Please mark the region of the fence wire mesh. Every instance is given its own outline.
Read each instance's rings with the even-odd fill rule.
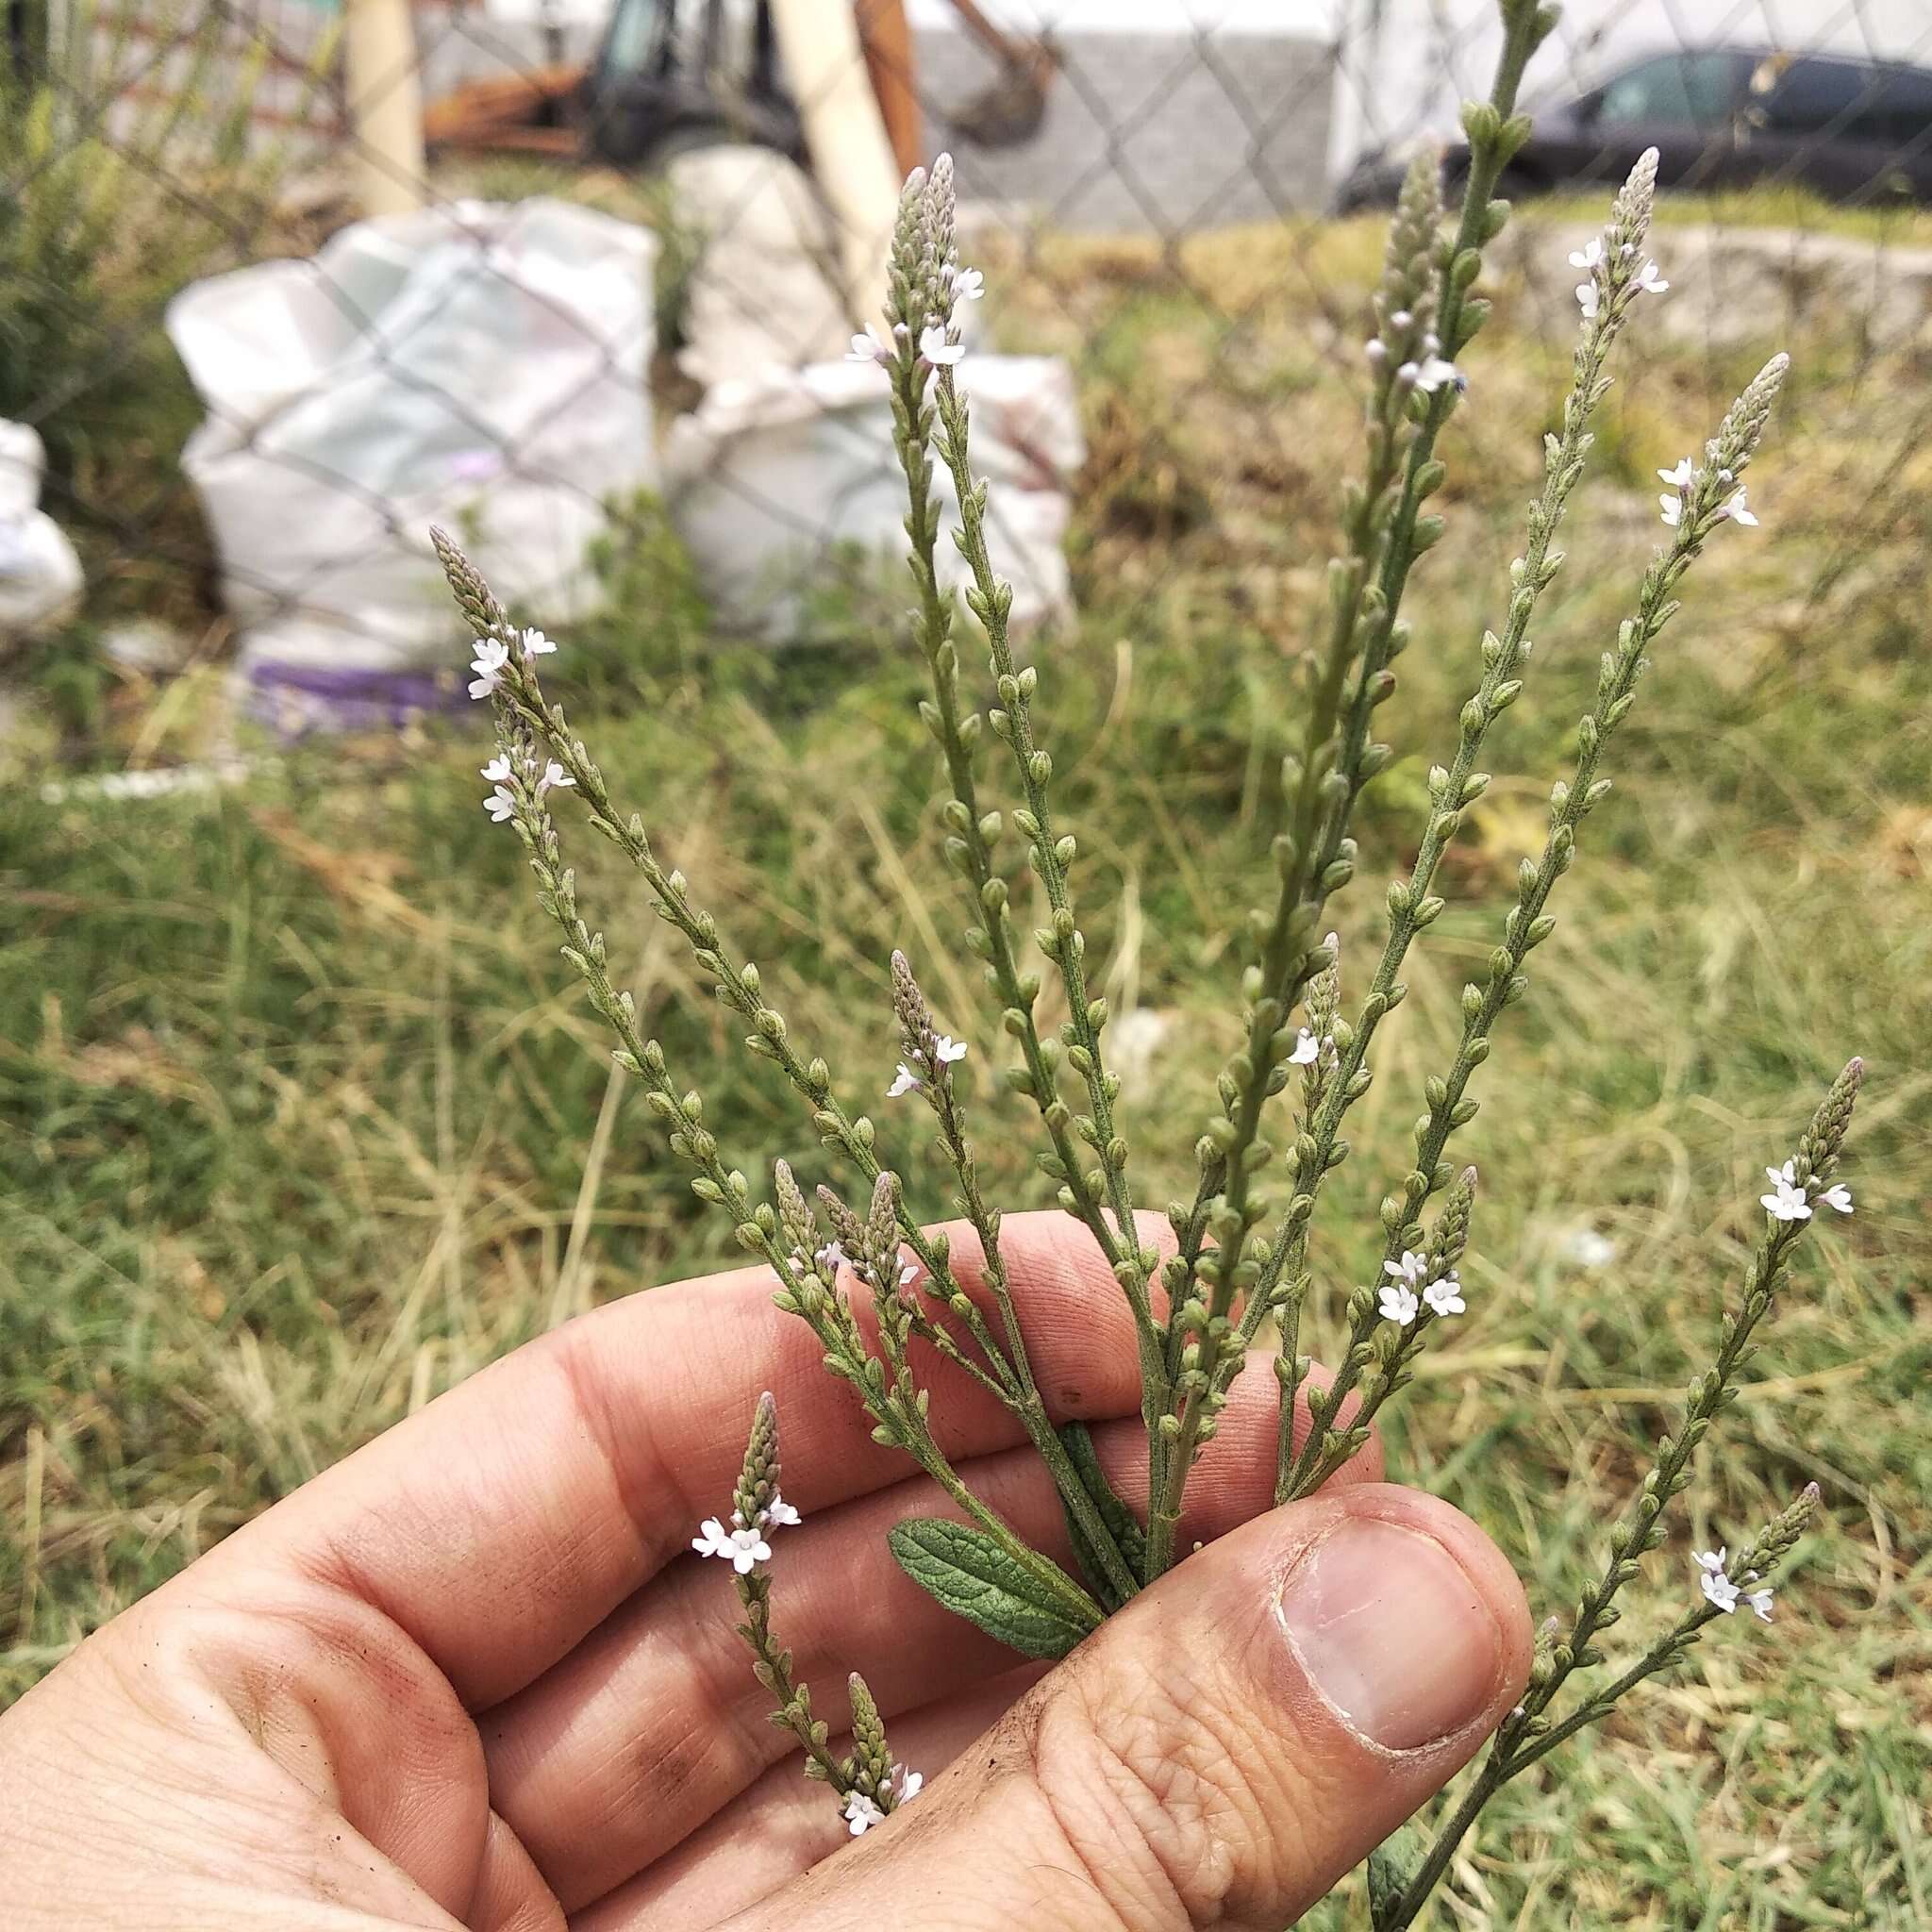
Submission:
[[[1087,620],[1174,636],[1174,620],[1290,628],[1311,595],[1350,447],[1382,203],[1415,142],[1440,142],[1454,176],[1457,100],[1484,91],[1497,36],[1491,0],[821,1],[796,8],[665,0],[424,0],[413,8],[306,0],[112,0],[9,6],[0,267],[0,416],[36,430],[46,455],[40,504],[76,545],[85,576],[58,634],[143,691],[188,667],[241,663],[247,706],[286,726],[394,718],[456,697],[458,660],[426,559],[432,519],[464,529],[534,622],[561,625],[595,608],[620,575],[651,625],[651,578],[622,564],[687,542],[713,625],[782,641],[892,622],[894,481],[884,397],[841,361],[874,236],[841,228],[824,158],[878,108],[901,159],[948,147],[958,158],[970,255],[989,276],[974,345],[998,529],[1036,627]],[[1768,511],[1805,570],[1767,573],[1762,608],[1724,613],[1726,631],[1788,639],[1877,571],[1907,609],[1917,579],[1891,541],[1922,519],[1932,248],[1932,22],[1917,0],[1747,0],[1695,9],[1666,0],[1577,0],[1528,76],[1538,132],[1507,184],[1522,208],[1491,263],[1498,325],[1475,344],[1455,452],[1473,502],[1526,481],[1576,324],[1568,253],[1595,225],[1602,186],[1656,140],[1670,190],[1657,246],[1674,286],[1624,370],[1603,457],[1632,527],[1650,516],[1651,481],[1773,346],[1799,349],[1801,381]],[[654,236],[627,257],[608,228],[544,225],[553,202]],[[385,242],[344,245],[371,204],[393,208]],[[1472,540],[1508,555],[1507,516]],[[403,32],[373,42],[370,11]]]

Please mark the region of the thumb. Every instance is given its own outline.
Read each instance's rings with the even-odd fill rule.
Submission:
[[[1143,1594],[1040,1683],[922,1798],[854,1848],[773,1900],[791,1932],[900,1923],[942,1931],[1180,1932],[1202,1924],[1278,1932],[1336,1883],[1463,1766],[1522,1692],[1532,1656],[1528,1611],[1519,1581],[1486,1535],[1447,1504],[1398,1486],[1362,1485],[1286,1507],[1209,1545]]]

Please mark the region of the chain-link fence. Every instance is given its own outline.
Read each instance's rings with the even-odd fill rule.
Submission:
[[[246,707],[282,724],[377,721],[441,705],[459,690],[425,531],[452,523],[533,622],[588,622],[624,558],[684,546],[713,625],[778,641],[869,624],[896,602],[897,493],[883,389],[842,350],[870,309],[893,169],[945,146],[958,158],[970,256],[988,270],[966,370],[1008,568],[1036,627],[1090,615],[1141,627],[1174,599],[1265,625],[1304,598],[1348,457],[1378,217],[1415,142],[1439,142],[1454,182],[1458,98],[1484,92],[1498,37],[1492,0],[240,0],[187,9],[174,0],[14,1],[7,9],[5,205],[0,209],[0,416],[38,433],[41,508],[77,550],[83,583],[37,614],[16,676],[83,652],[145,688],[195,665],[237,665]],[[1604,185],[1655,142],[1668,192],[1657,248],[1674,285],[1625,372],[1608,460],[1633,506],[1763,351],[1790,341],[1809,373],[1788,435],[1790,487],[1766,486],[1807,572],[1767,587],[1763,622],[1825,601],[1914,511],[1932,289],[1932,25],[1921,0],[1577,0],[1524,85],[1537,127],[1506,184],[1523,212],[1493,254],[1497,326],[1474,350],[1457,461],[1507,496],[1534,462],[1537,401],[1565,365],[1577,317],[1567,254],[1594,225]],[[0,571],[27,572],[29,546],[10,537]]]

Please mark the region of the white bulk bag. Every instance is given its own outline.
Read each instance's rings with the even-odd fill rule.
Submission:
[[[336,234],[312,259],[270,261],[192,285],[169,306],[168,331],[209,412],[184,450],[183,467],[201,493],[220,558],[224,601],[242,630],[241,663],[258,708],[287,724],[381,722],[446,701],[462,688],[463,639],[427,541],[432,523],[456,531],[505,601],[526,605],[542,622],[565,622],[595,602],[586,549],[607,527],[605,501],[657,483],[645,375],[653,342],[651,272],[657,243],[648,231],[586,208],[541,197],[510,205],[468,202],[357,224]]]

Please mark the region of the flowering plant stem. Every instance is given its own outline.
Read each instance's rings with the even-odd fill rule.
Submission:
[[[1273,1154],[1258,1135],[1262,1113],[1288,1049],[1287,1017],[1325,954],[1311,945],[1326,899],[1353,874],[1352,814],[1360,791],[1381,763],[1368,741],[1372,712],[1394,689],[1388,664],[1405,641],[1398,615],[1413,563],[1441,535],[1441,519],[1423,518],[1422,506],[1444,479],[1433,450],[1459,393],[1453,380],[1418,391],[1413,358],[1394,363],[1407,344],[1384,352],[1388,371],[1370,414],[1367,476],[1347,525],[1348,553],[1331,579],[1331,614],[1298,758],[1291,761],[1292,797],[1288,828],[1275,844],[1279,889],[1263,928],[1258,968],[1247,975],[1247,1041],[1224,1074],[1224,1108],[1200,1142],[1201,1175],[1194,1204],[1177,1225],[1181,1250],[1167,1271],[1174,1315],[1170,1324],[1167,1367],[1183,1398],[1150,1442],[1151,1507],[1147,1563],[1150,1579],[1171,1565],[1187,1474],[1267,1309],[1246,1245],[1259,1215],[1252,1186]],[[1441,352],[1455,358],[1481,325],[1488,306],[1471,295],[1485,244],[1503,228],[1507,205],[1491,200],[1503,169],[1530,129],[1513,111],[1524,67],[1556,21],[1553,10],[1513,0],[1504,10],[1505,37],[1489,102],[1464,115],[1472,156],[1456,235],[1441,251],[1433,308]],[[1420,409],[1392,512],[1386,502],[1398,451],[1393,430],[1413,401]],[[1344,724],[1337,737],[1341,695],[1352,663],[1357,669]],[[1237,1295],[1248,1299],[1240,1330],[1229,1321]],[[1284,1393],[1284,1433],[1291,1426],[1293,1390]],[[1206,1304],[1194,1296],[1197,1280],[1210,1285]],[[1206,1246],[1211,1229],[1220,1243],[1218,1256]]]

